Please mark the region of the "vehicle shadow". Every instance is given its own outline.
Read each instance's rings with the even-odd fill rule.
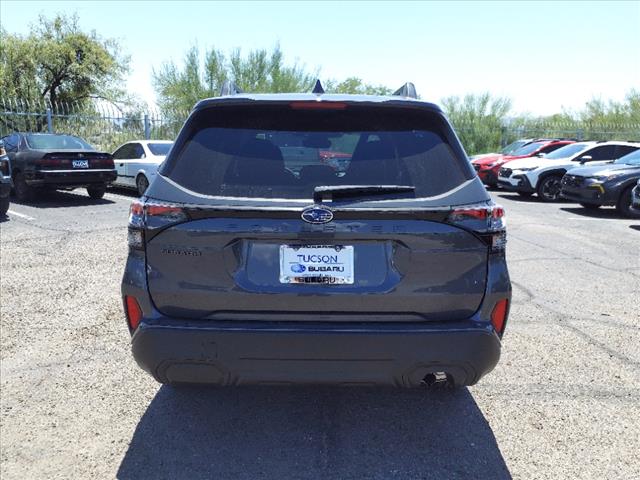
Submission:
[[[511,477],[489,425],[468,390],[406,390],[370,388],[290,387],[248,387],[231,389],[199,388],[176,389],[164,386],[157,393],[139,423],[117,474],[118,479],[148,479],[171,478],[207,479],[216,478],[250,479],[401,478],[478,478],[507,479]]]
[[[11,198],[11,202],[19,205],[23,205],[35,208],[61,208],[111,204],[116,203],[111,200],[103,198],[101,199],[92,199],[86,194],[64,191],[51,190],[38,192],[36,198],[27,202],[19,201],[16,197]]]
[[[111,186],[113,187],[108,187],[107,192],[130,197],[133,199],[138,198],[139,196],[136,190],[119,187],[115,187]]]
[[[629,228],[639,231],[640,231],[640,225],[630,225]]]
[[[524,197],[516,193],[506,193],[502,192],[500,193],[492,192],[497,196],[504,199],[516,201],[520,202],[529,203],[554,204],[565,204],[570,203],[568,200],[560,199],[550,202],[543,202],[535,195],[527,197]]]
[[[597,209],[589,209],[581,207],[565,207],[559,209],[567,212],[587,217],[595,218],[612,219],[630,219],[623,215],[619,214],[617,210],[613,208],[608,208],[604,207]]]

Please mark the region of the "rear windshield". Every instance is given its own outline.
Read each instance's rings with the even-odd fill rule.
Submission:
[[[460,185],[474,175],[460,148],[455,145],[450,129],[441,117],[429,111],[351,106],[341,110],[293,110],[288,104],[245,107],[215,107],[197,113],[186,126],[186,136],[162,169],[162,174],[184,187],[197,193],[225,197],[297,199],[312,198],[314,187],[348,185],[407,185],[415,187],[415,191],[401,197],[427,197],[444,193]]]
[[[94,150],[94,148],[83,140],[78,137],[67,135],[39,134],[27,134],[26,138],[28,145],[31,149],[42,150]]]
[[[152,154],[158,156],[163,156],[167,155],[172,145],[172,143],[150,143],[147,145]]]

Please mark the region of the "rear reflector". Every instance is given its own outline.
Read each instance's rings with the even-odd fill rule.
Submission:
[[[503,332],[505,325],[508,303],[508,299],[502,299],[496,303],[491,314],[491,322],[495,329],[497,333],[501,335]]]
[[[129,324],[131,330],[135,330],[138,326],[142,318],[142,312],[139,305],[137,301],[134,297],[130,296],[125,296],[126,313]]]

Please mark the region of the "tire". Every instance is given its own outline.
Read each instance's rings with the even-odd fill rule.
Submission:
[[[106,191],[106,185],[98,185],[100,186],[95,186],[87,187],[87,192],[91,199],[102,199]]]
[[[540,180],[537,187],[536,192],[538,196],[542,201],[547,202],[552,202],[560,200],[561,182],[562,175],[548,175]]]
[[[14,177],[13,181],[14,183],[14,193],[17,200],[21,202],[27,202],[31,201],[35,199],[35,192],[34,188],[27,185],[25,177],[22,173],[18,172]]]
[[[0,217],[4,217],[6,214],[8,210],[10,201],[9,196],[6,196],[8,197],[0,198]]]
[[[602,206],[597,204],[584,203],[580,202],[580,205],[586,209],[591,210],[596,210],[600,208]]]
[[[521,197],[528,198],[532,196],[533,192],[517,192]]]
[[[638,215],[631,211],[632,193],[633,185],[624,190],[621,194],[616,205],[616,210],[622,215],[629,218],[639,218]]]
[[[149,185],[149,183],[145,175],[140,173],[136,179],[136,183],[137,191],[139,196],[142,196],[147,189]]]

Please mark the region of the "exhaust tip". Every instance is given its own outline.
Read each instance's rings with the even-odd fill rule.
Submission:
[[[446,372],[434,372],[426,375],[421,382],[421,384],[427,386],[427,387],[440,386],[444,387],[450,384],[451,380]]]

